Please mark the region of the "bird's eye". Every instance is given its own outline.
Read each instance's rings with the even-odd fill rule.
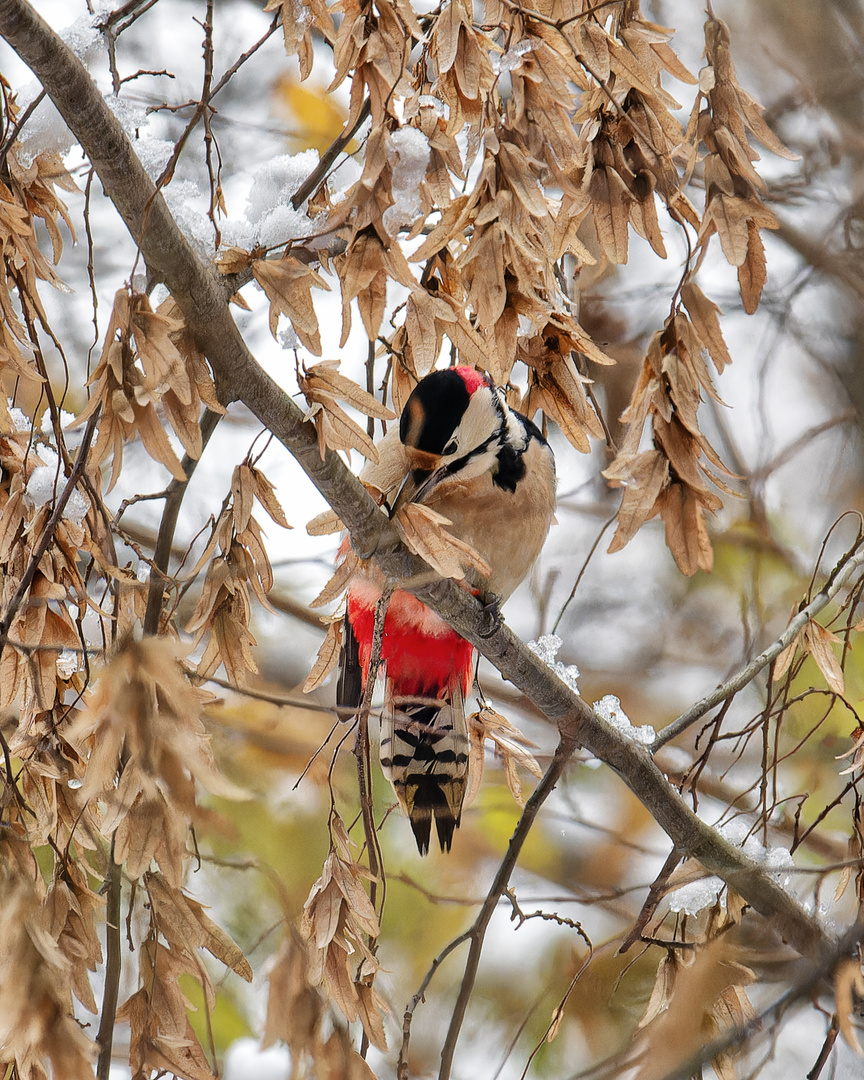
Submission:
[[[454,454],[457,450],[457,444],[456,440],[451,440],[448,444],[444,449],[443,454],[446,456]]]

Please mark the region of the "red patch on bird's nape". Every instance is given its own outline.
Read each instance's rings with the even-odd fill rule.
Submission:
[[[488,376],[472,367],[461,365],[454,369],[460,376],[465,384],[470,396],[481,386],[486,386],[491,385]]]

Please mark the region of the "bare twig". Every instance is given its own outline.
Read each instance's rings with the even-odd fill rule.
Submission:
[[[185,476],[183,480],[172,480],[165,492],[165,501],[151,571],[143,628],[146,635],[158,633],[164,590],[164,583],[167,578],[175,530],[181,505],[190,481],[199,460],[186,453],[181,466]],[[206,409],[201,421],[202,454],[220,419],[220,414]]]
[[[662,898],[665,894],[669,877],[681,858],[681,853],[674,846],[651,886],[639,915],[616,952],[620,955],[624,953],[638,940],[642,940],[643,931],[654,914]]]
[[[450,941],[446,947],[435,957],[418,989],[406,1007],[403,1017],[403,1038],[398,1061],[397,1070],[398,1080],[408,1080],[409,1075],[408,1066],[408,1055],[410,1044],[411,1026],[414,1012],[418,1004],[425,999],[425,994],[434,975],[445,959],[461,945],[470,938],[471,931],[469,930]]]
[[[357,119],[351,129],[340,134],[322,154],[318,165],[291,198],[291,204],[294,209],[298,208],[320,187],[339,155],[346,147],[370,114],[371,106],[368,97],[364,102]]]
[[[560,741],[553,758],[543,777],[528,800],[480,912],[469,932],[471,943],[462,982],[442,1051],[439,1080],[449,1080],[456,1046],[475,981],[487,928],[499,900],[504,893],[524,842],[542,805],[554,789],[576,745],[575,740],[564,736]]]
[[[97,1040],[100,1048],[97,1066],[97,1080],[109,1080],[116,1012],[118,1001],[121,970],[121,868],[114,860],[114,840],[112,836],[105,887],[106,899],[106,956],[105,979],[101,1014]]]
[[[222,284],[213,268],[202,264],[182,234],[134,153],[128,139],[80,62],[24,0],[0,0],[0,33],[37,75],[95,166],[104,187],[141,250],[153,279],[165,282],[183,312],[188,328],[211,363],[222,403],[239,398],[288,449],[349,530],[358,548],[376,552],[376,559],[389,580],[407,580],[427,569],[400,544],[391,523],[335,452],[320,456],[316,438],[295,402],[257,365],[232,318]],[[482,652],[501,673],[527,694],[558,728],[563,740],[580,744],[608,764],[635,793],[676,846],[725,880],[755,909],[771,919],[778,931],[805,956],[824,956],[834,947],[829,936],[765,870],[699,818],[681,800],[645,750],[603,721],[512,634],[503,622],[492,620],[479,603],[453,582],[437,580],[418,587],[416,595]]]
[[[838,563],[822,590],[790,622],[780,637],[742,669],[711,693],[697,702],[659,732],[650,749],[654,753],[676,737],[716,706],[748,684],[790,644],[813,617],[825,608],[855,573],[864,563],[864,550],[860,550],[860,544],[856,546]]]

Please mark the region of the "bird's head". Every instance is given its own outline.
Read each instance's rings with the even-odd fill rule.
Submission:
[[[503,392],[494,386],[488,377],[470,367],[460,366],[432,372],[418,383],[407,400],[401,415],[399,434],[408,459],[409,471],[393,503],[391,515],[408,502],[421,501],[434,488],[450,479],[467,480],[494,469],[501,449],[510,443],[524,448],[525,433],[506,403]]]

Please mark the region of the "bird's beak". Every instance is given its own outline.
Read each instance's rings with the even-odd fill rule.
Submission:
[[[395,517],[399,510],[407,504],[422,501],[440,481],[445,475],[445,469],[441,458],[435,455],[416,452],[412,456],[414,466],[408,472],[403,480],[391,505],[390,518]]]

